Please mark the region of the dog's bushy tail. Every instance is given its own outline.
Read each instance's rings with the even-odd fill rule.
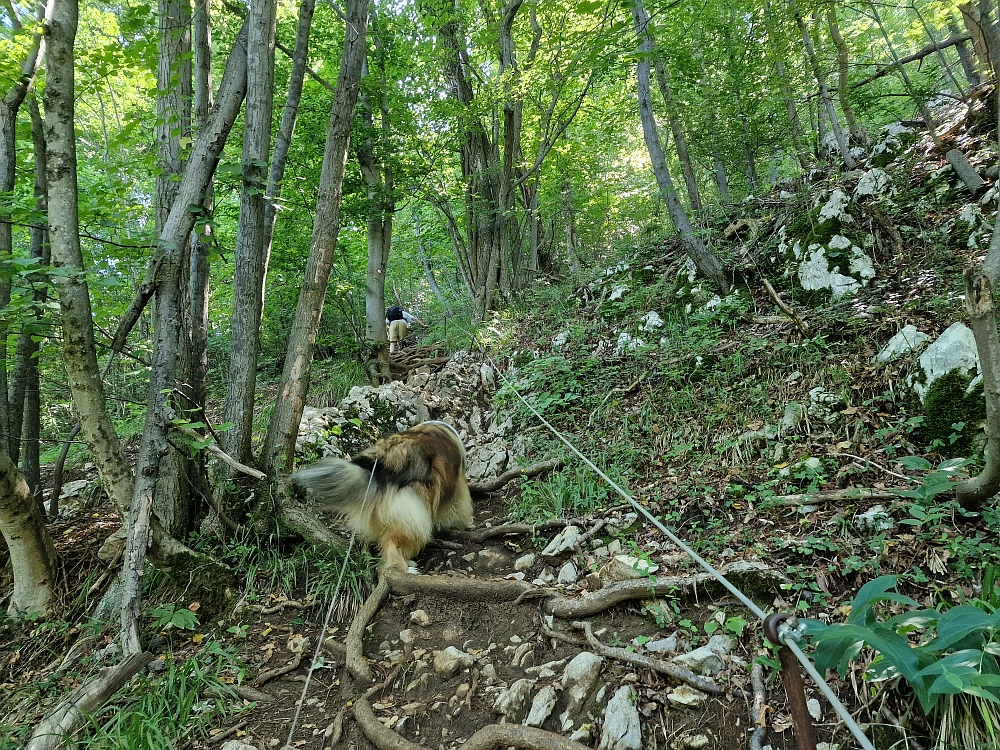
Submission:
[[[370,477],[369,472],[356,464],[337,458],[327,458],[294,473],[290,479],[293,483],[305,489],[312,490],[312,502],[319,507],[338,508],[363,501]]]

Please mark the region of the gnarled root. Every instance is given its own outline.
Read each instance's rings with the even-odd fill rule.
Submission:
[[[404,595],[415,593],[422,593],[449,598],[475,600],[509,601],[522,600],[526,592],[536,590],[530,584],[513,580],[488,580],[467,578],[451,575],[414,575],[395,571],[383,570],[381,580],[387,580],[393,593]]]
[[[659,577],[651,580],[643,579],[619,581],[580,598],[561,596],[552,598],[543,605],[546,612],[564,619],[576,619],[600,613],[621,602],[639,599],[647,599],[714,581],[714,577],[707,573],[683,577],[673,576]]]
[[[345,666],[354,679],[361,684],[370,684],[374,678],[363,653],[363,635],[369,624],[388,597],[390,588],[387,576],[383,570],[378,584],[369,596],[365,603],[354,617],[346,638]]]

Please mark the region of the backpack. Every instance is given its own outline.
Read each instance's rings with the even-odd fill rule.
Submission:
[[[398,305],[393,305],[387,309],[386,314],[386,319],[390,321],[400,320],[404,318],[402,309]]]

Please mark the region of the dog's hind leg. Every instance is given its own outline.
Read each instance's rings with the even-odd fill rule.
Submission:
[[[409,565],[408,561],[414,557],[424,545],[420,544],[415,544],[413,540],[401,534],[388,534],[380,540],[383,567],[404,572],[409,572]]]

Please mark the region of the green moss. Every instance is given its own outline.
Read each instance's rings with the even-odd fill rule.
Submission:
[[[929,386],[924,402],[924,423],[921,429],[921,438],[946,457],[969,456],[973,439],[978,425],[986,416],[982,383],[978,384],[970,393],[966,393],[972,378],[958,370],[954,370],[937,379]],[[960,429],[952,425],[964,425]]]
[[[836,218],[821,220],[820,215],[821,207],[817,207],[800,215],[798,219],[792,223],[786,231],[786,236],[790,242],[800,241],[804,250],[812,244],[826,245],[837,234],[848,236],[844,229],[842,222]]]

